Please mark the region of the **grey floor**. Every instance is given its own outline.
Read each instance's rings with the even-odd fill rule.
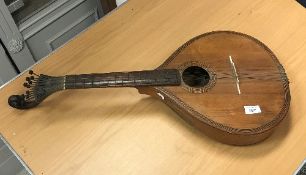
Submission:
[[[17,157],[17,154],[13,152],[12,153],[12,148],[7,143],[1,135],[0,136],[0,175],[31,175],[31,174],[26,168],[21,161],[19,157]]]
[[[21,23],[38,12],[43,9],[47,6],[57,0],[23,0],[24,4],[24,6],[18,10],[13,13],[12,15],[17,25]],[[5,0],[5,2],[7,5],[16,0]]]

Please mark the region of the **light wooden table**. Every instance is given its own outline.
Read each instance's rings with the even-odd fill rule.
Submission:
[[[216,1],[208,0],[131,0],[88,30],[35,66],[34,71],[52,75],[61,75],[65,74],[153,69],[159,65],[178,47],[194,36],[214,30],[234,30],[254,36],[268,45],[275,53],[287,71],[290,82],[292,101],[289,115],[270,138],[257,145],[242,147],[230,146],[219,143],[191,128],[163,103],[155,99],[140,94],[133,88],[114,89],[74,90],[58,93],[50,97],[35,109],[21,111],[10,108],[6,103],[9,95],[23,92],[24,74],[0,90],[0,131],[36,174],[82,174],[86,175],[99,174],[237,174],[291,174],[306,157],[306,90],[306,9],[293,0],[220,0]]]

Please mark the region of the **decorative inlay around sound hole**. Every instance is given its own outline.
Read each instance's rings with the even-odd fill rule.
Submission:
[[[216,82],[216,75],[213,70],[204,64],[196,61],[191,61],[183,64],[179,67],[182,79],[182,84],[184,88],[185,89],[192,93],[202,93],[206,92],[214,86]]]

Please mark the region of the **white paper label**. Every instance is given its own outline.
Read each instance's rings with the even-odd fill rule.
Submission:
[[[255,105],[257,106],[244,106],[245,112],[245,114],[256,114],[261,113],[261,110],[259,105]]]

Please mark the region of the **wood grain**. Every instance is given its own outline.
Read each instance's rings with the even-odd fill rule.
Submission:
[[[0,132],[10,143],[36,174],[203,174],[291,174],[306,156],[305,126],[306,122],[305,93],[306,86],[305,81],[306,33],[306,10],[295,1],[283,0],[285,1],[241,0],[232,1],[222,0],[218,1],[202,0],[187,1],[181,0],[158,0],[154,1],[144,0],[131,0],[111,14],[107,16],[88,30],[54,53],[33,68],[37,72],[54,75],[120,71],[147,70],[156,68],[180,46],[194,36],[214,30],[232,30],[248,34],[262,41],[271,48],[284,66],[289,77],[292,100],[289,116],[272,136],[260,144],[246,147],[238,147],[221,144],[190,128],[170,109],[158,100],[140,94],[134,89],[108,89],[80,90],[55,94],[48,99],[38,108],[28,111],[18,111],[7,106],[8,95],[24,92],[22,85],[25,76],[22,76],[1,89],[0,94]]]
[[[288,86],[288,80],[283,68],[273,53],[264,44],[252,37],[244,34],[230,31],[216,31],[203,34],[193,38],[187,42],[173,53],[159,69],[179,69],[182,73],[187,68],[191,66],[198,66],[210,72],[211,82],[201,88],[190,87],[183,82],[181,86],[174,86],[150,88],[153,90],[148,94],[162,94],[165,96],[164,101],[182,116],[192,125],[202,131],[206,134],[224,143],[236,145],[247,145],[256,143],[265,139],[287,114],[290,102],[290,92]],[[261,108],[261,113],[250,115],[245,113],[244,106],[257,105]],[[233,58],[237,75],[239,78],[239,93],[235,81],[233,77],[233,68],[229,61]]]

